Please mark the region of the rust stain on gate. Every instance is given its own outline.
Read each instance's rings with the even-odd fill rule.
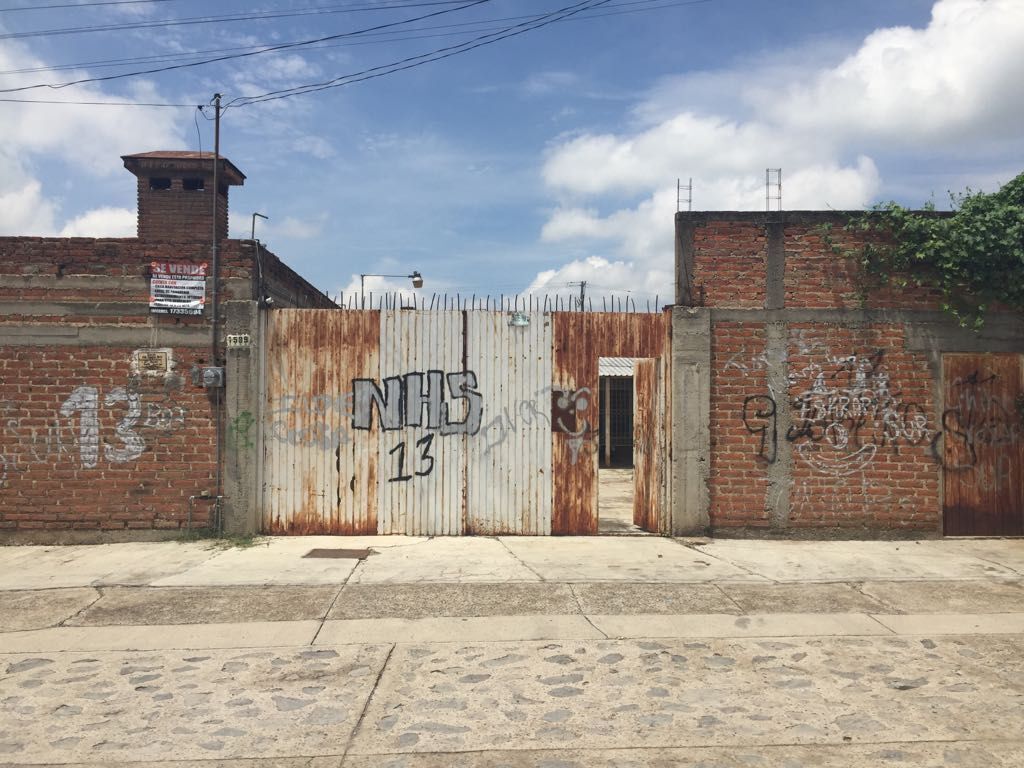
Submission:
[[[352,378],[376,376],[379,369],[380,313],[376,311],[294,310],[287,309],[271,312],[267,335],[266,453],[263,531],[276,534],[375,534],[377,530],[377,428],[360,432],[352,429],[351,396]]]
[[[944,534],[949,535],[1024,535],[1024,387],[1024,357],[1013,354],[956,354],[943,357],[944,408],[941,429],[936,438],[942,442],[938,457],[942,460],[944,483]]]
[[[670,329],[669,315],[578,312],[553,313],[552,408],[552,534],[571,535],[597,534],[598,530],[597,500],[598,484],[599,358],[604,357],[658,358],[663,371],[662,383],[666,383],[669,369],[666,359]]]

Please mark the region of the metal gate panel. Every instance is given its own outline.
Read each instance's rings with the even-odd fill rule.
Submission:
[[[483,401],[484,416],[480,433],[468,437],[467,494],[467,533],[488,535],[507,534],[546,535],[551,533],[551,383],[552,327],[550,315],[543,313],[522,313],[529,324],[512,326],[507,313],[471,312],[466,315],[467,368],[474,372]]]
[[[662,362],[657,359],[640,359],[634,363],[634,435],[633,439],[634,461],[634,492],[633,523],[643,530],[656,533],[661,531],[664,502],[664,481],[666,472],[664,388],[662,384]]]
[[[408,426],[405,412],[399,429],[381,429],[379,433],[378,512],[378,532],[385,534],[431,535],[457,535],[463,532],[466,438],[465,433],[444,434],[444,430],[432,429],[426,425],[427,415],[421,411],[422,426]],[[463,313],[459,311],[388,310],[381,313],[380,332],[380,381],[383,389],[388,378],[401,377],[405,388],[408,374],[423,374],[425,382],[430,371],[443,372],[444,399],[449,421],[455,424],[467,418],[468,399],[452,397],[449,375],[463,372]]]
[[[285,309],[269,313],[266,337],[267,386],[263,438],[263,531],[271,533],[308,534],[312,533],[361,534],[376,532],[376,481],[377,449],[376,434],[351,430],[351,379],[376,376],[380,313]]]
[[[666,313],[653,314],[578,312],[558,312],[553,315],[553,388],[560,397],[554,398],[552,410],[553,468],[552,533],[564,535],[596,534],[598,530],[597,500],[598,496],[597,435],[599,416],[599,357],[666,358],[671,317]]]
[[[944,409],[940,431],[935,438],[942,441],[940,455],[943,468],[943,526],[945,535],[1024,535],[1024,414],[1021,410],[1024,394],[1024,357],[1014,354],[953,354],[943,356]]]

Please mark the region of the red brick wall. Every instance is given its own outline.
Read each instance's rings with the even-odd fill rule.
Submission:
[[[207,391],[191,384],[189,369],[207,356],[208,350],[182,348],[170,350],[175,367],[169,376],[133,373],[131,347],[0,346],[0,530],[65,529],[109,530],[177,528],[185,523],[188,496],[214,490],[215,448],[213,413]]]
[[[791,446],[792,456],[789,521],[793,526],[822,526],[938,530],[941,522],[938,463],[932,458],[931,443],[936,425],[929,364],[923,354],[905,351],[903,325],[882,325],[856,329],[820,324],[789,327],[788,368],[788,397],[792,423],[787,435],[779,435]]]
[[[820,225],[798,224],[785,226],[785,306],[797,308],[869,308],[940,309],[940,292],[911,285],[900,288],[880,285],[865,276],[858,260],[853,254],[857,252],[860,242],[857,235],[843,232],[841,227],[835,227],[828,233],[831,243],[826,238],[826,233]]]
[[[744,222],[713,221],[696,229],[694,236],[694,245],[697,256],[694,263],[693,283],[696,295],[703,293],[705,305],[710,306],[745,308],[759,308],[764,306],[766,285],[767,238],[763,226]]]
[[[907,311],[940,309],[937,293],[917,288],[881,289],[864,281],[858,262],[833,250],[856,250],[856,235],[842,231],[842,218],[832,217],[831,243],[822,225],[830,215],[797,215],[783,227],[784,275],[784,310],[824,310],[814,323],[804,313],[799,323],[784,313],[773,317],[785,339],[769,351],[767,318],[754,315],[742,322],[736,312],[726,320],[713,315],[710,431],[711,461],[709,480],[710,518],[713,529],[766,527],[941,531],[940,471],[930,446],[939,426],[932,371],[924,354],[907,350],[902,322],[864,326],[827,311],[885,308]],[[705,305],[715,310],[764,310],[768,277],[768,229],[764,216],[725,214],[721,220],[703,213],[694,220],[692,252],[695,285],[703,282]]]
[[[768,519],[765,503],[768,484],[761,447],[762,435],[768,444],[765,453],[771,454],[771,431],[758,432],[749,430],[745,424],[769,425],[769,421],[756,414],[763,405],[759,398],[768,393],[766,368],[764,364],[765,336],[763,325],[725,322],[715,325],[712,336],[712,376],[710,426],[711,454],[710,483],[710,516],[714,527],[767,525]]]

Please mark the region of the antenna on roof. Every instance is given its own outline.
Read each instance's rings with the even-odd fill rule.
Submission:
[[[690,177],[687,185],[681,185],[681,179],[677,178],[677,212],[682,211],[682,205],[685,199],[686,204],[686,211],[692,211],[692,196],[693,188],[692,177]],[[687,195],[683,197],[684,192]]]
[[[766,168],[766,212],[771,212],[775,203],[774,210],[782,212],[782,168]]]

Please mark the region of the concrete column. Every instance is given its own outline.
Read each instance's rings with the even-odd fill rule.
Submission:
[[[259,506],[260,494],[258,470],[261,421],[260,378],[261,346],[258,303],[253,301],[229,301],[224,304],[226,312],[225,335],[235,337],[244,337],[235,342],[247,342],[240,345],[230,344],[226,350],[226,368],[224,450],[224,531],[229,535],[251,535],[259,532]]]
[[[711,362],[711,324],[710,311],[703,308],[675,306],[672,310],[672,447],[670,486],[671,498],[671,531],[673,535],[692,535],[705,533],[709,526],[710,418]]]

